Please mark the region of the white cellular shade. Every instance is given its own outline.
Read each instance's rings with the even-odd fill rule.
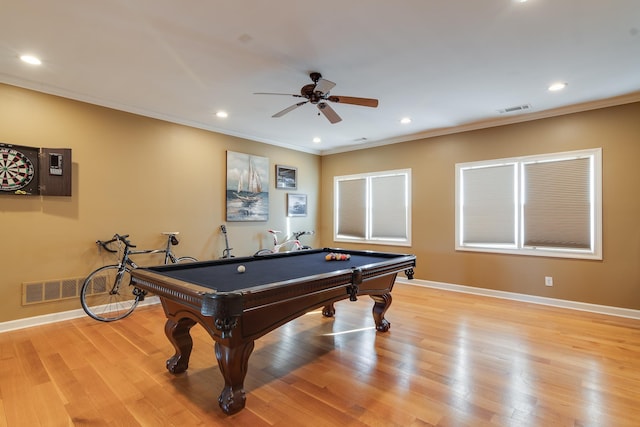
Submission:
[[[407,202],[407,194],[406,175],[393,175],[387,176],[371,177],[370,187],[371,207],[371,239],[407,239],[407,214],[406,210]]]
[[[516,230],[515,225],[517,204],[514,194],[516,164],[508,164],[495,166],[466,169],[462,169],[462,244],[483,244],[516,245]]]
[[[411,246],[411,169],[402,169],[334,177],[334,240],[344,242],[350,242]]]
[[[524,175],[524,203],[523,207],[524,225],[524,245],[538,247],[554,247],[590,249],[592,240],[591,215],[592,217],[591,202],[590,158],[580,158],[536,163],[525,163],[523,167]]]
[[[366,205],[367,193],[366,182],[365,178],[355,179],[341,180],[337,182],[337,233],[339,236],[366,239]]]
[[[456,164],[456,249],[460,250],[588,259],[602,259],[602,149],[596,148],[581,150]]]

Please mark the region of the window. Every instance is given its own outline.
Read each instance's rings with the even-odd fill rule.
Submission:
[[[514,253],[532,255],[579,258],[602,259],[601,194],[602,169],[601,149],[585,150],[460,164],[456,164],[456,250]]]
[[[411,246],[411,169],[406,169],[354,175],[334,177],[334,241]]]

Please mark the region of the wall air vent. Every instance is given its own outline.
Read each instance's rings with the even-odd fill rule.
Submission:
[[[22,304],[27,305],[39,303],[51,302],[73,298],[77,298],[84,281],[84,277],[78,278],[70,278],[46,281],[22,283]]]
[[[522,104],[524,105],[520,105],[509,107],[502,109],[498,110],[499,113],[502,114],[518,112],[529,110],[532,108],[530,104]]]

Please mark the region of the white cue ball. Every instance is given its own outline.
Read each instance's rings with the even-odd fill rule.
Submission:
[[[245,267],[244,265],[240,265],[237,267],[237,271],[240,273],[244,273],[245,271]]]

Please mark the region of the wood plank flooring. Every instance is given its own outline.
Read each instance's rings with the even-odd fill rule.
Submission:
[[[174,351],[163,333],[164,315],[159,305],[138,309],[130,318],[107,324],[84,318],[0,334],[0,426],[308,426],[592,426],[623,427],[640,425],[640,321],[561,309],[402,284],[395,285],[392,305],[385,317],[393,324],[389,333],[375,333],[371,314],[372,302],[368,297],[336,303],[336,318],[327,320],[318,311],[295,320],[257,341],[245,383],[247,408],[232,416],[223,415],[216,402],[223,383],[214,355],[212,339],[198,326],[193,329],[194,347],[188,372],[175,376],[165,370],[165,361]]]

